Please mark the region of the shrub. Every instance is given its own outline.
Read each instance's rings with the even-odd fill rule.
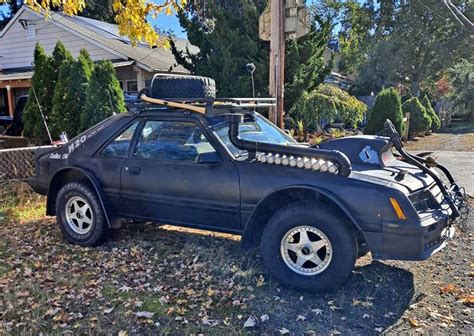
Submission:
[[[414,97],[409,99],[403,104],[402,108],[405,113],[410,113],[410,124],[409,128],[410,134],[424,133],[431,128],[431,120],[425,109],[417,97]]]
[[[338,119],[347,124],[355,125],[362,120],[363,114],[367,109],[366,105],[344,91],[336,87],[325,84],[322,84],[315,90],[311,92],[304,92],[290,110],[290,114],[294,116],[296,120],[301,121],[304,126],[304,137],[306,141],[307,131],[318,129],[320,122],[324,119],[331,120]]]
[[[436,130],[440,128],[441,126],[441,121],[439,117],[433,108],[427,95],[425,95],[422,101],[422,105],[425,107],[426,111],[429,116],[431,120],[431,130]]]
[[[381,91],[377,96],[374,106],[370,112],[367,124],[364,130],[364,134],[375,134],[383,130],[386,119],[390,119],[394,125],[399,134],[403,134],[403,116],[400,96],[394,88],[390,88]]]
[[[87,91],[87,96],[84,110],[81,116],[81,129],[85,130],[110,116],[114,113],[126,112],[123,94],[116,76],[115,69],[110,61],[103,61],[94,67]]]

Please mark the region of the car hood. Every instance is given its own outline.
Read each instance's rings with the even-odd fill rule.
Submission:
[[[360,165],[356,164],[352,166],[353,170],[351,176],[353,178],[369,182],[387,185],[398,186],[402,187],[407,190],[407,192],[411,193],[429,186],[434,182],[433,178],[416,167],[400,160],[396,160],[384,168],[372,168],[365,165]]]

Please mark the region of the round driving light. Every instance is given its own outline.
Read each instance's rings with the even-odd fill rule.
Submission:
[[[307,161],[309,160],[306,158],[299,158],[297,162],[297,167],[299,168],[303,168],[305,164],[306,160]]]
[[[282,156],[277,154],[275,157],[274,162],[275,164],[280,165],[282,162]]]
[[[338,170],[337,167],[337,165],[333,164],[331,164],[328,169],[328,172],[334,174],[336,174]]]
[[[259,156],[259,161],[263,163],[266,163],[267,161],[267,154],[263,154]]]
[[[320,169],[323,173],[324,172],[328,171],[329,165],[327,162],[325,162],[321,164]]]
[[[281,160],[282,165],[286,165],[285,166],[289,165],[290,157],[289,157],[285,155],[282,158],[282,162]]]
[[[299,158],[291,157],[289,161],[289,165],[292,167],[295,167],[297,164],[297,160],[298,162]]]
[[[267,163],[272,164],[275,162],[275,156],[272,154],[268,154],[267,159]]]
[[[314,160],[316,161],[312,164],[312,169],[315,170],[319,170],[320,168],[320,162],[318,160]]]
[[[314,162],[316,162],[316,160],[314,159],[309,159],[309,160],[305,162],[304,167],[306,169],[311,169]]]

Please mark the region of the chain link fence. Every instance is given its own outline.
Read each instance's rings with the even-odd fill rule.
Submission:
[[[0,150],[0,182],[6,182],[12,180],[25,180],[34,174],[35,170],[34,163],[34,152],[38,147],[26,147],[24,148],[20,148],[6,149]]]

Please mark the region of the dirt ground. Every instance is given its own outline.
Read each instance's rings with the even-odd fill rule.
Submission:
[[[474,319],[472,315],[474,304],[473,217],[472,213],[445,249],[428,260],[421,262],[375,261],[368,255],[358,260],[357,267],[346,284],[335,292],[315,295],[282,288],[265,273],[257,251],[244,252],[239,248],[239,237],[151,224],[127,225],[114,232],[109,242],[98,248],[82,248],[65,242],[54,219],[41,216],[43,209],[36,201],[30,204],[13,207],[0,215],[0,335],[79,334],[141,335],[145,334],[200,335],[244,334],[337,335],[415,334],[434,335],[459,334],[472,335]],[[423,140],[418,141],[414,150],[432,150]],[[442,146],[432,141],[439,135],[432,135],[425,141]],[[456,146],[465,142],[461,137]]]

